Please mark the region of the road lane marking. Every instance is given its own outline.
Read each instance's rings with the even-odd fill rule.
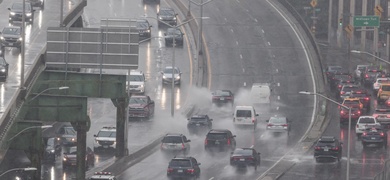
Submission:
[[[230,32],[234,32],[233,29],[229,29],[232,31]]]
[[[276,69],[277,74],[278,73],[278,69]]]
[[[208,180],[213,180],[215,178],[213,177],[212,177]]]
[[[255,19],[255,22],[259,22],[258,21],[255,17],[254,21]]]
[[[279,110],[279,106],[275,108],[277,109],[275,110]]]
[[[277,96],[278,100],[280,100],[280,96]]]
[[[242,53],[241,55],[240,53],[240,58],[243,59]]]
[[[244,87],[246,87],[246,82],[244,82]]]
[[[269,47],[271,45],[269,41],[268,43]]]
[[[242,70],[245,74],[245,69],[243,68],[242,69]]]
[[[236,45],[238,45],[238,41],[236,41]]]
[[[278,88],[280,85],[280,83],[277,83]]]

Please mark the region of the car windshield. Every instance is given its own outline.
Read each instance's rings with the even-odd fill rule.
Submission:
[[[55,142],[55,138],[49,138],[47,141],[47,146],[50,147],[54,147]]]
[[[20,29],[21,28],[16,28],[11,27],[7,28],[4,28],[3,33],[4,34],[16,35],[20,35],[21,34]]]
[[[167,31],[167,34],[173,35],[171,34],[181,35],[182,33],[179,29],[175,28],[177,29],[173,28],[169,28]]]
[[[4,58],[0,57],[0,65],[3,66],[7,64]]]
[[[132,81],[143,82],[144,80],[144,76],[140,75],[130,75],[129,80]]]
[[[375,123],[375,119],[373,118],[360,118],[359,123]]]
[[[390,110],[384,109],[379,109],[374,112],[377,114],[390,114]]]
[[[346,100],[346,102],[345,100],[343,104],[350,105],[359,104],[359,100]]]
[[[358,87],[354,86],[344,86],[342,90],[342,91],[349,92],[355,89],[358,89]]]
[[[236,115],[236,117],[251,117],[251,110],[237,110]]]
[[[209,133],[208,135],[207,133],[207,138],[210,139],[227,139],[227,134],[225,133]]]
[[[329,66],[329,71],[338,71],[342,70],[342,67],[338,66],[331,66],[330,68]]]
[[[147,103],[147,99],[145,98],[130,98],[129,103],[130,104],[143,104]]]
[[[116,132],[114,131],[100,131],[97,136],[100,137],[116,137]]]
[[[68,150],[67,154],[77,154],[77,147],[75,146],[71,147],[70,146],[69,152]]]
[[[363,71],[368,67],[364,66],[359,66],[358,69],[359,71]]]
[[[233,154],[233,155],[237,155],[248,156],[252,155],[252,150],[248,149],[236,149]]]
[[[390,80],[384,79],[379,79],[378,78],[377,83],[389,83],[390,81]]]
[[[64,129],[65,133],[64,134],[72,135],[76,135],[76,131],[72,128],[74,127],[65,127]]]
[[[197,122],[205,122],[206,120],[206,118],[194,117],[193,116],[190,120],[190,121]]]
[[[215,91],[214,94],[216,96],[230,96],[230,93],[227,91]]]
[[[364,97],[368,96],[364,93],[353,93],[349,96],[351,97],[355,97],[360,98],[360,97]]]
[[[175,14],[173,10],[160,10],[159,14],[160,12],[160,15],[167,16],[174,16],[174,14]]]
[[[176,160],[172,160],[169,164],[170,167],[191,167],[191,163],[190,160],[184,159],[174,159]]]
[[[137,21],[137,27],[140,29],[145,29],[149,28],[149,23],[148,23],[145,21]]]
[[[387,86],[382,86],[381,90],[382,89],[384,91],[390,91],[390,86],[389,86],[385,85]]]
[[[23,9],[23,3],[15,3],[12,5],[12,9],[21,10]],[[25,10],[27,11],[31,11],[31,7],[26,4],[25,6]]]
[[[172,74],[173,70],[175,74],[178,74],[180,72],[176,69],[168,68],[167,67],[164,71],[165,74]]]
[[[271,123],[282,124],[286,123],[286,118],[282,117],[271,117],[269,121]]]
[[[182,138],[183,137],[177,136],[167,136],[163,138],[162,142],[165,143],[183,143]]]

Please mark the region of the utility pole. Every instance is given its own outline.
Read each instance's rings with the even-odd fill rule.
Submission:
[[[343,19],[343,12],[344,0],[339,0],[338,11],[338,18],[340,22],[341,20],[341,24],[338,25],[337,32],[337,43],[338,47],[342,48],[342,43],[343,27],[343,23],[342,25]]]
[[[353,20],[355,15],[355,0],[350,0],[350,9],[349,24],[353,25],[351,24],[353,24]],[[352,46],[353,49],[354,47],[354,30],[352,30],[350,34],[349,41],[350,45],[349,43],[350,48]]]
[[[373,44],[374,53],[372,54],[374,54],[379,57],[380,57],[378,48],[378,44],[379,32],[378,27],[374,27],[374,31]],[[375,15],[379,16],[379,19],[381,19],[381,13],[382,13],[379,9],[378,11],[378,6],[380,6],[380,0],[375,0],[375,5],[374,12],[375,10]],[[376,60],[376,58],[373,59]]]

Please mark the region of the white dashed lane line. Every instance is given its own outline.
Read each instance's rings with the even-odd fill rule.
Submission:
[[[271,45],[269,41],[268,43],[269,47]]]

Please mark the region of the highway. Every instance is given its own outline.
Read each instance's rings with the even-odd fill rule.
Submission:
[[[140,44],[140,56],[139,69],[145,72],[147,79],[146,94],[156,101],[156,113],[153,119],[145,122],[129,122],[129,150],[132,152],[168,132],[177,132],[185,134],[192,140],[190,155],[196,157],[201,164],[202,173],[200,179],[256,179],[287,153],[302,137],[311,123],[314,97],[298,95],[301,90],[313,91],[312,77],[305,50],[290,23],[267,1],[237,1],[229,3],[214,1],[204,6],[204,17],[211,17],[203,22],[203,31],[206,42],[205,51],[210,57],[209,88],[197,88],[192,85],[194,78],[193,70],[194,60],[192,54],[195,46],[188,28],[185,32],[187,39],[183,48],[176,48],[176,64],[183,72],[182,86],[175,88],[175,118],[170,118],[171,86],[161,86],[161,78],[159,72],[163,67],[172,65],[172,47],[165,47],[162,38],[165,29],[158,29],[156,20],[148,19],[152,26],[152,40]],[[188,104],[198,104],[197,112],[207,114],[214,119],[214,128],[228,128],[237,136],[237,146],[242,147],[254,146],[262,155],[261,167],[257,170],[237,171],[228,165],[229,154],[207,154],[203,147],[204,136],[187,135],[186,118],[182,115]],[[218,108],[210,104],[210,90],[223,89],[230,89],[236,94],[237,104],[245,104],[249,100],[248,91],[253,82],[268,82],[273,84],[272,106],[266,108],[257,107],[262,121],[256,130],[248,129],[236,129],[232,123],[232,108]],[[339,126],[337,110],[335,106],[331,111],[333,119],[324,134],[340,137],[344,144],[343,159],[341,163],[316,163],[310,150],[304,157],[295,157],[296,165],[284,175],[282,179],[345,179],[347,128]],[[156,16],[158,5],[143,5],[141,1],[133,2],[123,1],[119,2],[89,0],[83,16],[86,27],[99,27],[101,18],[121,17],[134,18],[145,16]],[[356,138],[353,130],[351,158],[351,179],[370,179],[382,168],[384,160],[388,158],[388,152],[382,149],[363,151],[361,144]],[[47,1],[43,11],[37,10],[33,26],[26,27],[26,57],[30,57],[43,47],[46,39],[45,31],[48,26],[58,26],[59,18],[58,10],[59,6],[58,2]],[[119,179],[166,179],[166,168],[171,157],[157,151],[118,176]],[[89,113],[93,123],[87,135],[87,146],[93,147],[93,136],[101,127],[115,125],[116,110],[110,99],[89,99]],[[6,48],[5,58],[10,64],[10,75],[5,83],[0,84],[0,112],[3,112],[19,83],[20,77],[20,53],[17,49]],[[265,132],[265,119],[273,115],[286,116],[293,121],[290,136],[283,134],[276,136]],[[54,166],[44,166],[44,179],[71,179],[76,175],[71,171],[63,172],[60,157]],[[12,1],[7,0],[0,3],[0,28],[8,25],[8,8]],[[96,167],[103,166],[103,161],[113,159],[113,154],[97,154]],[[325,64],[339,64],[337,57],[327,57]],[[191,6],[192,13],[199,18],[199,7]],[[32,65],[32,58],[26,58],[26,66]],[[171,6],[164,1],[161,1],[161,6]],[[74,2],[70,1],[65,8],[70,8]],[[179,19],[184,20],[184,15],[179,13]],[[354,65],[363,63],[354,60]],[[114,73],[111,69],[104,73]],[[343,66],[348,67],[344,61]]]

